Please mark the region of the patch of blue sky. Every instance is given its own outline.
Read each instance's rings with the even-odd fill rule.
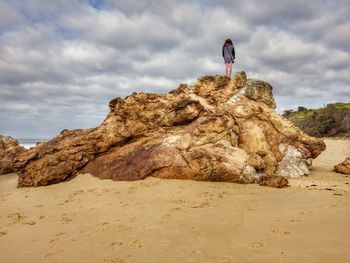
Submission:
[[[87,0],[90,5],[94,8],[98,10],[101,10],[105,3],[105,1],[103,0]]]

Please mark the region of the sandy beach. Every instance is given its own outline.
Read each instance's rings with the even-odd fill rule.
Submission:
[[[290,180],[291,187],[280,189],[269,188],[256,185],[243,185],[228,183],[165,180],[150,178],[143,181],[119,182],[98,179],[88,174],[80,175],[68,182],[37,188],[16,188],[17,174],[12,174],[0,176],[0,240],[1,262],[133,262],[211,262],[218,263],[243,262],[350,262],[350,177],[332,172],[333,166],[350,154],[350,140],[340,139],[325,139],[328,148],[314,162],[311,176]]]

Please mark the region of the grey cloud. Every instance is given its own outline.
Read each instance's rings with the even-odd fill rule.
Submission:
[[[63,25],[65,26],[75,34],[85,39],[92,39],[101,44],[107,45],[119,49],[136,48],[141,45],[146,47],[154,52],[174,47],[179,41],[181,36],[181,32],[175,30],[164,23],[163,19],[156,15],[147,13],[129,17],[117,10],[109,11],[93,12],[86,13],[78,17],[65,16],[62,20]]]
[[[33,0],[29,1],[17,0],[10,0],[10,5],[21,13],[24,18],[31,22],[38,23],[50,23],[54,21],[58,18],[64,13],[64,14],[80,12],[85,9],[89,9],[87,5],[83,5],[80,0],[68,0],[70,1],[62,0],[57,0],[49,2],[45,0]]]
[[[341,23],[343,24],[337,26],[328,32],[327,33],[325,38],[330,44],[330,46],[335,47],[341,48],[343,50],[349,53],[350,51],[350,22],[345,22],[347,23]]]
[[[23,20],[20,14],[5,1],[1,1],[0,4],[0,34],[2,30],[3,31],[10,30],[14,28],[24,21]]]
[[[114,7],[126,14],[135,15],[133,14],[138,14],[146,12],[150,12],[158,14],[162,14],[163,17],[167,16],[174,6],[189,2],[185,0],[177,0],[176,3],[171,0],[146,0],[142,1],[132,0],[127,1],[119,0],[105,0],[104,2],[106,7]]]

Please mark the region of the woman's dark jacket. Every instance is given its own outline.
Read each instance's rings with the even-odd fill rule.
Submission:
[[[227,58],[231,58],[233,61],[235,58],[235,50],[233,45],[231,44],[227,44],[222,47],[222,55],[224,59]]]

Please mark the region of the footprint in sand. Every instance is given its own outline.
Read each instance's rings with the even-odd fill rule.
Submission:
[[[112,246],[113,249],[116,247],[123,245],[123,242],[121,241],[114,241],[109,245]]]
[[[281,255],[279,256],[272,261],[275,263],[284,263],[285,261],[283,255]],[[280,253],[283,254],[283,252]]]
[[[61,223],[62,224],[66,224],[72,221],[72,219],[67,217],[63,217],[60,219]]]
[[[57,232],[55,235],[55,237],[49,241],[50,247],[54,247],[56,246],[55,243],[61,239],[59,238],[67,233],[63,232]]]
[[[72,193],[70,196],[73,196],[85,194],[85,190],[79,189],[81,190],[78,190]]]
[[[142,242],[141,241],[136,239],[137,240],[133,240],[130,244],[130,246],[132,246],[138,248],[142,248],[143,246]]]
[[[16,213],[11,214],[7,217],[11,219],[11,223],[10,221],[9,225],[15,224],[19,224],[34,225],[36,224],[36,221],[30,220],[26,216],[21,213],[18,212]]]
[[[43,257],[46,258],[53,256],[53,252],[47,252],[49,253],[45,253]]]
[[[176,207],[172,208],[168,210],[166,210],[172,214],[174,214],[176,212],[180,212],[183,210],[179,207]]]
[[[226,195],[226,191],[224,191],[220,193],[219,192],[217,196],[220,198],[222,198]]]
[[[177,199],[175,200],[170,202],[177,204],[186,204],[187,202],[187,200],[183,199]]]
[[[275,229],[271,231],[275,234],[277,234],[281,236],[286,237],[290,235],[291,233],[288,231],[287,231],[280,229]]]
[[[290,222],[290,223],[294,224],[292,223],[299,223],[303,221],[300,219],[291,219]]]
[[[305,209],[304,209],[300,211],[299,210],[299,214],[304,216],[305,215],[312,215],[313,213],[313,211]]]
[[[55,239],[52,239],[49,241],[50,247],[54,247],[56,245],[54,243],[60,239],[56,238],[53,238]]]
[[[86,190],[86,192],[91,193],[95,193],[97,189],[98,188],[94,188]]]
[[[334,196],[342,196],[344,194],[338,193],[333,193]]]
[[[218,263],[227,263],[231,262],[232,258],[232,256],[223,256],[219,259]]]
[[[8,215],[8,218],[12,221],[8,224],[10,225],[19,223],[23,222],[23,220],[27,218],[26,216],[19,212],[18,212]]]
[[[103,232],[108,230],[109,229],[105,227],[108,226],[109,222],[103,222],[98,224],[97,223],[98,228],[98,232]]]
[[[28,220],[24,221],[23,220],[22,224],[31,225],[35,225],[36,223],[36,221],[26,221]]]
[[[263,247],[264,245],[264,243],[262,242],[253,242],[255,243],[251,243],[250,246],[251,247],[255,249],[258,249]]]
[[[54,235],[58,237],[66,234],[66,232],[58,232]]]
[[[131,230],[131,227],[130,227],[123,225],[118,225],[118,227],[117,227],[119,231],[123,232]]]
[[[0,236],[3,236],[7,234],[7,231],[3,230],[1,231],[0,232]]]
[[[192,206],[190,207],[193,208],[203,208],[210,207],[210,203],[206,202],[203,203],[198,205]]]

